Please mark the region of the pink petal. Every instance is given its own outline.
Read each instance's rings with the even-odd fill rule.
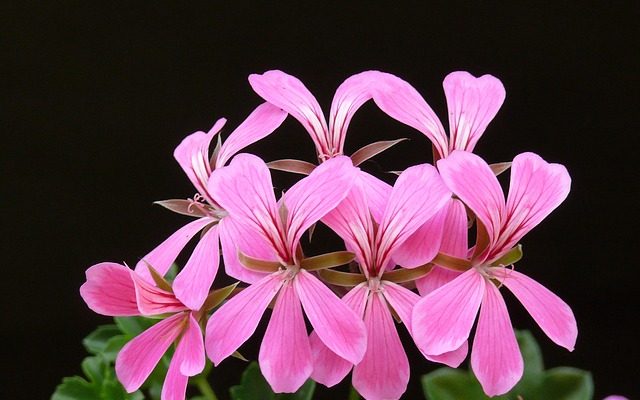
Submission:
[[[474,269],[470,269],[452,281],[430,293],[419,301],[414,308],[412,318],[413,337],[417,345],[424,354],[437,355],[458,349],[467,340],[481,302],[485,285],[485,278]]]
[[[451,192],[444,185],[436,169],[432,165],[423,164],[408,168],[399,176],[393,188],[381,223],[378,232],[378,266],[384,266],[392,253],[419,228],[442,208],[451,196]]]
[[[135,270],[138,274],[150,282],[152,281],[147,264],[150,265],[163,276],[167,272],[179,254],[189,241],[201,230],[206,226],[215,221],[211,218],[206,217],[195,220],[184,226],[177,231],[145,256],[137,264]]]
[[[373,99],[383,112],[402,123],[410,126],[426,135],[431,141],[441,157],[445,157],[448,153],[447,137],[443,127],[440,121],[431,108],[424,99],[410,84],[399,78],[393,75],[385,73],[381,73],[379,79],[373,87]]]
[[[258,235],[253,231],[245,226],[239,224],[230,216],[226,216],[219,222],[219,233],[224,261],[224,266],[226,274],[233,278],[249,283],[254,283],[263,278],[266,274],[262,272],[253,271],[243,266],[238,259],[238,251],[242,251],[244,254],[254,258],[273,261],[278,260],[271,245],[262,235]]]
[[[192,310],[198,310],[204,302],[208,294],[217,272],[219,264],[219,243],[218,226],[213,226],[203,235],[188,261],[173,282],[172,287],[176,297],[185,305]]]
[[[422,278],[416,280],[416,286],[419,293],[423,296],[425,296],[442,286],[450,282],[462,274],[461,272],[455,271],[445,268],[437,266],[434,266],[428,274]]]
[[[277,393],[284,392],[291,393],[297,391],[309,377],[312,371],[312,356],[300,302],[292,285],[290,281],[283,284],[277,299],[266,331],[260,348],[259,357],[260,370],[273,389]]]
[[[129,272],[134,283],[138,308],[141,315],[157,315],[182,311],[188,308],[178,300],[173,293],[163,290],[148,282],[133,271]]]
[[[323,113],[316,99],[309,91],[300,80],[281,71],[276,70],[268,71],[261,75],[253,74],[249,76],[249,82],[255,92],[265,100],[289,113],[301,123],[309,133],[316,146],[318,154],[326,154],[330,151],[328,136],[328,130]]]
[[[437,162],[438,168],[445,183],[476,215],[486,228],[490,245],[498,239],[504,213],[505,205],[504,195],[496,177],[486,162],[475,154],[459,151],[454,151],[448,157]]]
[[[218,202],[233,218],[238,223],[246,226],[249,232],[255,231],[254,235],[261,235],[272,244],[274,251],[285,252],[284,244],[279,233],[282,229],[275,198],[270,173],[264,161],[253,155],[244,153],[235,156],[228,167],[216,170],[212,175],[209,182],[209,189],[215,195]]]
[[[420,296],[408,289],[389,281],[382,281],[381,284],[382,288],[382,292],[386,300],[394,310],[409,332],[411,332],[411,322],[412,312],[415,305],[420,299]]]
[[[366,349],[366,333],[361,318],[348,306],[343,302],[329,289],[314,276],[305,270],[300,270],[294,281],[295,288],[308,318],[322,342],[339,356],[355,364],[361,360]]]
[[[445,77],[443,85],[447,100],[450,132],[450,150],[463,150],[471,152],[488,125],[497,113],[505,98],[505,90],[500,80],[490,75],[484,75],[478,78],[464,71],[451,72]]]
[[[206,329],[205,341],[207,354],[216,366],[240,347],[254,332],[265,310],[280,288],[283,281],[283,273],[278,272],[267,276],[258,282],[249,286],[223,304],[209,319]]]
[[[194,133],[186,137],[176,148],[174,152],[174,157],[178,162],[199,193],[205,197],[210,204],[214,204],[211,196],[207,190],[207,185],[208,179],[211,173],[211,168],[209,154],[209,149],[212,139],[216,136],[226,123],[226,119],[220,118],[207,133],[200,131]]]
[[[378,224],[381,223],[383,216],[385,210],[392,190],[392,186],[372,175],[364,171],[360,170],[357,178],[362,182],[362,186],[365,192],[368,205],[370,212],[374,219]]]
[[[180,366],[180,373],[187,376],[194,376],[202,372],[205,366],[205,353],[203,335],[200,326],[194,317],[193,313],[190,312],[188,324],[181,337],[174,357],[179,357],[181,361]]]
[[[432,217],[421,226],[410,236],[405,241],[399,245],[392,255],[393,259],[397,265],[407,268],[413,268],[421,266],[431,261],[437,254],[440,249],[445,219],[448,209],[447,207],[443,207]]]
[[[137,305],[134,285],[130,275],[130,269],[119,264],[109,262],[105,262],[91,266],[86,272],[86,282],[80,287],[80,294],[90,309],[99,314],[110,316],[131,316],[140,314]]]
[[[545,333],[553,342],[573,352],[578,333],[576,320],[570,307],[560,298],[538,282],[517,271],[501,268],[491,268],[491,273],[498,279],[514,294]]]
[[[180,361],[175,354],[171,361],[162,387],[161,398],[163,400],[185,400],[186,396],[186,391],[188,383],[189,377],[180,373]]]
[[[475,335],[471,357],[471,365],[474,373],[481,384],[485,393],[490,396],[501,395],[511,390],[523,375],[523,361],[504,300],[495,285],[487,282]]]
[[[441,363],[446,365],[452,368],[458,368],[465,359],[468,353],[468,341],[465,341],[458,349],[438,355],[434,355],[422,354],[430,361]]]
[[[354,367],[353,376],[353,386],[363,397],[370,400],[399,399],[406,390],[410,374],[408,360],[397,332],[389,309],[381,293],[372,293],[368,302],[364,317],[367,330],[367,337],[368,341],[367,350],[362,361]]]
[[[249,145],[256,142],[272,133],[277,128],[281,125],[288,113],[273,105],[268,103],[263,103],[254,110],[228,137],[223,143],[217,156],[215,166],[219,168],[223,167],[232,156]]]
[[[136,391],[144,382],[172,343],[180,335],[185,319],[185,314],[180,313],[161,321],[134,338],[123,347],[118,354],[115,364],[115,369],[118,379],[129,393]]]
[[[314,330],[309,337],[313,358],[313,371],[311,375],[312,379],[328,387],[331,387],[343,380],[352,368],[353,364],[337,355],[326,346],[319,338]],[[369,294],[369,290],[366,284],[362,283],[349,291],[341,300],[356,313],[362,319]]]
[[[291,248],[293,254],[295,249],[302,234],[313,224],[319,220],[338,205],[348,194],[356,178],[357,170],[347,156],[338,156],[324,162],[313,170],[311,174],[298,182],[285,193],[283,200],[288,210],[287,219],[287,241]]]
[[[500,242],[496,247],[495,252],[496,256],[512,247],[529,231],[537,225],[559,205],[564,201],[570,191],[571,179],[565,167],[559,164],[550,164],[534,153],[522,153],[514,158],[511,168],[511,182],[507,199],[506,212],[507,218],[504,224]]]
[[[377,71],[366,71],[347,78],[337,89],[332,102],[329,120],[329,131],[331,134],[331,143],[333,147],[340,155],[343,151],[346,133],[350,120],[358,109],[367,101],[371,99],[370,84],[374,82],[379,74]]]

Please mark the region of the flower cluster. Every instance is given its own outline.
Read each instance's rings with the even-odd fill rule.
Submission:
[[[133,269],[114,263],[101,263],[90,267],[80,295],[94,312],[111,316],[149,315],[162,320],[129,342],[117,355],[116,374],[128,392],[137,391],[169,348],[175,347],[163,388],[162,399],[184,399],[188,378],[203,371],[207,357],[216,365],[235,353],[254,334],[267,307],[272,310],[258,356],[261,371],[275,392],[294,392],[309,378],[330,387],[341,381],[352,371],[352,385],[365,399],[398,399],[405,392],[410,374],[409,363],[393,319],[403,324],[425,359],[457,368],[467,356],[472,326],[478,320],[471,348],[471,366],[487,395],[506,394],[523,375],[523,363],[501,289],[509,289],[553,342],[572,351],[577,337],[576,322],[569,305],[539,283],[514,269],[513,264],[523,255],[519,241],[563,201],[570,191],[570,177],[562,165],[549,163],[534,153],[519,154],[509,163],[490,164],[471,152],[504,101],[505,91],[501,82],[490,74],[477,78],[466,72],[451,72],[443,82],[449,117],[449,134],[428,104],[410,84],[391,74],[371,70],[349,77],[336,91],[327,121],[316,99],[298,79],[278,70],[248,77],[253,90],[265,100],[223,142],[219,134],[226,120],[220,118],[209,132],[196,132],[184,138],[173,154],[198,192],[191,198],[158,202],[170,210],[195,218],[142,258]],[[400,141],[373,142],[348,157],[344,153],[346,130],[355,112],[370,99],[390,117],[420,131],[431,141],[434,164],[415,165],[401,172],[392,186],[359,168],[361,163]],[[237,152],[275,131],[289,114],[299,121],[309,134],[317,152],[317,163],[288,159],[266,163],[255,155]],[[321,222],[344,241],[345,249],[314,256],[306,256],[300,238]],[[298,173],[303,177],[276,200],[269,168]],[[188,260],[172,282],[164,276],[188,243],[199,236]],[[225,274],[246,284],[212,290],[222,256]],[[506,198],[496,176],[510,168],[510,184]],[[307,332],[305,316],[314,331]]]

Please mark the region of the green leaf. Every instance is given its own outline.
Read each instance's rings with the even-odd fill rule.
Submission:
[[[316,383],[311,380],[307,380],[299,390],[295,393],[289,394],[291,393],[285,393],[276,395],[276,399],[283,400],[311,400],[315,391]]]
[[[315,389],[315,382],[308,380],[296,393],[278,394],[273,393],[269,385],[265,379],[261,374],[258,364],[252,361],[243,373],[240,384],[230,388],[231,400],[311,400]]]
[[[560,400],[591,400],[593,395],[593,383],[591,373],[579,369],[568,367],[559,367],[547,371],[538,393],[540,398]]]
[[[88,357],[83,360],[81,364],[82,371],[84,372],[85,376],[89,378],[89,381],[96,383],[102,383],[104,379],[104,370],[106,366],[103,358],[99,356],[93,357]]]
[[[69,377],[64,378],[61,384],[59,384],[51,398],[51,400],[96,400],[96,391],[94,385],[88,382],[82,378],[77,376]]]
[[[423,390],[427,400],[483,400],[488,398],[484,393],[478,381],[472,375],[467,372],[448,368],[440,368],[422,377],[422,382]]]
[[[516,331],[516,335],[518,342],[524,361],[525,375],[532,373],[542,373],[544,370],[544,366],[540,348],[532,334],[526,330],[522,330],[520,331]]]
[[[111,325],[104,325],[100,326],[83,339],[83,345],[89,353],[94,354],[100,354],[104,352],[108,342],[111,338],[117,335],[121,335],[121,332],[117,325],[109,324]]]
[[[153,325],[156,321],[151,319],[140,317],[114,317],[114,321],[121,331],[127,335],[131,338],[136,336]]]

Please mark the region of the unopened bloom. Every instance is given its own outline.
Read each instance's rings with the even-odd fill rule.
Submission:
[[[137,273],[119,264],[106,262],[92,266],[86,272],[87,280],[80,289],[81,295],[89,307],[97,313],[110,316],[133,316],[137,315],[150,316],[165,314],[173,314],[140,334],[125,345],[118,354],[115,365],[116,374],[126,391],[131,393],[139,389],[172,344],[176,343],[176,349],[169,366],[162,390],[162,400],[184,400],[189,377],[198,374],[204,369],[205,359],[203,336],[198,321],[203,317],[203,313],[197,310],[193,310],[181,303],[171,291],[156,286],[148,282]]]
[[[478,238],[473,254],[468,263],[468,270],[453,280],[430,293],[418,302],[413,311],[412,327],[416,343],[424,353],[434,355],[443,354],[465,345],[479,308],[479,316],[471,358],[471,365],[485,392],[491,396],[505,393],[515,385],[523,374],[523,362],[504,301],[498,289],[504,285],[515,295],[550,339],[561,346],[573,351],[577,334],[576,322],[570,307],[557,296],[537,282],[523,274],[505,267],[502,260],[526,233],[538,224],[566,198],[570,189],[570,177],[562,165],[548,163],[533,153],[522,153],[513,159],[509,192],[506,201],[496,177],[488,165],[479,157],[471,153],[456,151],[438,162],[440,173],[447,186],[475,213],[478,223]]]
[[[219,119],[209,132],[196,132],[186,137],[174,151],[174,156],[198,192],[193,200],[170,200],[158,203],[174,211],[197,218],[177,231],[140,260],[135,269],[143,277],[149,279],[148,264],[163,276],[188,242],[199,232],[204,232],[191,256],[173,282],[173,289],[177,298],[192,309],[200,308],[209,290],[217,272],[219,264],[219,239],[224,245],[230,241],[228,232],[234,228],[223,226],[222,220],[226,213],[216,200],[216,194],[208,189],[207,184],[212,171],[223,167],[233,155],[246,146],[268,135],[281,124],[286,116],[285,112],[270,104],[264,103],[256,108],[238,128],[232,132],[224,143],[216,149],[211,160],[209,153],[210,142],[218,135],[225,123],[226,119]],[[246,271],[240,267],[234,253],[230,255],[224,254],[227,275],[241,279]]]
[[[347,248],[354,252],[364,281],[353,288],[343,299],[364,320],[367,331],[367,350],[361,362],[355,364],[338,356],[321,343],[313,333],[311,338],[314,355],[314,370],[312,378],[330,387],[342,380],[353,366],[353,386],[367,399],[398,399],[405,392],[409,377],[409,363],[396,329],[392,314],[392,309],[411,333],[411,310],[420,297],[408,289],[394,282],[395,272],[389,272],[398,262],[415,268],[429,261],[437,252],[437,247],[431,248],[431,254],[420,253],[425,259],[398,255],[398,251],[406,239],[426,221],[435,216],[451,196],[451,192],[446,188],[434,167],[425,164],[409,168],[400,175],[390,193],[379,226],[372,217],[367,198],[360,182],[355,185],[348,197],[322,220],[326,224],[345,240]],[[442,218],[437,223],[442,224]]]
[[[269,267],[267,272],[255,272],[260,278],[218,309],[209,320],[206,331],[206,352],[214,363],[218,364],[235,351],[252,335],[268,305],[276,298],[271,317],[259,352],[259,362],[262,373],[276,392],[295,392],[308,378],[312,371],[311,350],[303,316],[302,308],[321,340],[333,351],[355,364],[362,359],[366,346],[366,333],[361,319],[329,289],[312,274],[300,266],[303,256],[299,246],[300,238],[306,230],[343,200],[353,185],[357,171],[346,157],[336,157],[323,163],[285,193],[278,204],[275,198],[269,170],[265,163],[257,157],[249,154],[240,154],[234,158],[228,167],[217,171],[212,175],[209,186],[218,196],[217,200],[229,214],[224,220],[234,221],[236,247],[224,250],[237,252],[257,260],[259,264]]]

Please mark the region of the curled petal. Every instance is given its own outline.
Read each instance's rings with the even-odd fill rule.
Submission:
[[[135,272],[131,270],[130,274],[134,283],[138,308],[142,315],[156,315],[183,311],[188,308],[178,300],[174,294],[151,284],[141,277]]]
[[[293,393],[299,389],[309,377],[312,371],[312,359],[310,346],[300,302],[291,283],[287,281],[282,287],[277,299],[266,331],[260,349],[259,358],[260,370],[275,392]]]
[[[181,337],[174,356],[180,358],[180,373],[187,376],[194,376],[203,371],[205,364],[205,353],[203,335],[200,326],[194,317],[190,312],[188,323]]]
[[[81,296],[91,310],[99,314],[110,316],[131,316],[140,314],[137,305],[134,284],[130,274],[130,269],[119,264],[109,262],[105,262],[94,265],[86,271],[86,282],[81,286],[80,291]]]
[[[430,361],[441,363],[446,365],[452,368],[458,368],[463,361],[466,357],[468,353],[468,341],[465,341],[458,349],[438,355],[434,355],[422,354]]]
[[[471,366],[485,393],[490,396],[502,395],[512,389],[522,376],[523,372],[523,361],[504,300],[495,285],[487,284],[482,303],[471,356]]]

